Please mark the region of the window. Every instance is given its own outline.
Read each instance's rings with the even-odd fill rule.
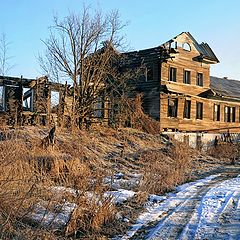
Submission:
[[[224,109],[224,121],[227,122],[231,122],[231,114],[230,109],[232,109],[228,106],[225,106]]]
[[[176,81],[177,69],[173,67],[170,67],[169,76],[169,81],[177,82]]]
[[[58,109],[59,105],[60,97],[60,95],[58,91],[51,91],[51,103],[50,101],[51,107],[51,111],[54,113],[56,113]]]
[[[197,73],[197,80],[196,85],[199,86],[203,86],[203,74],[201,73]]]
[[[184,70],[184,76],[183,83],[188,84],[192,83],[191,82],[191,72],[186,70]]]
[[[196,105],[196,119],[203,119],[203,103],[199,102],[197,102]]]
[[[0,86],[0,111],[4,111],[4,87],[2,86]]]
[[[178,99],[176,98],[172,99],[168,99],[168,117],[177,117],[178,101]]]
[[[32,99],[33,97],[33,90],[29,88],[23,88],[23,110],[26,111],[32,111],[33,109],[33,105],[32,107],[33,103]]]
[[[183,117],[189,119],[190,119],[191,111],[191,101],[189,100],[185,100],[184,108],[184,112]]]
[[[145,78],[146,82],[150,80],[153,80],[153,67],[152,66],[148,66],[147,68],[146,66],[145,73]]]
[[[236,120],[236,108],[234,107],[232,107],[231,110],[232,122],[235,122]]]
[[[214,104],[214,114],[213,118],[214,116],[214,121],[220,121],[220,105],[218,104]]]
[[[190,43],[189,45],[186,41],[185,44],[184,42],[182,48],[187,51],[191,51]]]
[[[102,97],[98,97],[98,98],[95,104],[94,109],[94,117],[101,118],[105,117],[104,116],[104,101]]]

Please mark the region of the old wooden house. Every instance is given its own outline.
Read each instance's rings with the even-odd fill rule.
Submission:
[[[147,114],[159,122],[161,131],[174,132],[178,131],[183,132],[219,132],[229,130],[233,132],[240,132],[240,81],[218,78],[210,76],[210,68],[212,64],[217,64],[219,61],[215,54],[207,43],[203,43],[199,44],[189,32],[184,32],[158,47],[144,50],[127,53],[128,63],[136,66],[142,63],[145,67],[145,72],[137,85],[138,91],[144,93],[143,102],[143,108]]]

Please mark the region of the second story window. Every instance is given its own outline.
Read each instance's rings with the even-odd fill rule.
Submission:
[[[191,72],[187,70],[184,70],[184,77],[183,75],[184,79],[183,77],[183,83],[187,84],[191,84]]]
[[[176,82],[177,70],[176,68],[172,67],[170,67],[169,74],[169,81],[171,81]]]
[[[152,80],[153,80],[153,66],[149,66],[145,68],[145,80],[146,82]]]
[[[203,74],[201,73],[197,73],[196,85],[199,86],[203,86]]]
[[[184,112],[183,117],[189,119],[190,119],[191,111],[191,101],[189,100],[185,100],[184,108]]]
[[[214,116],[214,121],[220,121],[220,105],[218,104],[214,104],[214,114],[213,118]]]
[[[177,98],[171,99],[170,97],[168,100],[168,117],[177,117],[178,101],[178,99]]]
[[[196,105],[196,119],[203,119],[203,103],[199,102],[197,102]]]

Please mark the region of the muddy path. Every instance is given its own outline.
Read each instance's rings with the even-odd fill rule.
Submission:
[[[185,184],[177,188],[176,192],[170,193],[165,200],[151,205],[147,207],[147,211],[141,215],[126,235],[122,239],[204,239],[240,239],[240,166],[236,167],[228,167],[217,171],[215,175],[190,183]]]

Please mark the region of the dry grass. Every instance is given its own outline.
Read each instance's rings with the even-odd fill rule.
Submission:
[[[142,191],[146,191],[150,193],[159,194],[172,190],[175,185],[182,183],[187,180],[190,176],[191,170],[191,164],[190,151],[188,147],[181,143],[175,142],[173,146],[166,149],[166,151],[159,150],[153,151],[149,151],[142,155],[140,159],[144,162],[143,173],[143,179],[140,188]]]
[[[233,163],[231,162],[235,160],[234,159],[238,157],[238,145],[231,143],[224,142],[224,143],[219,144],[216,146],[212,146],[208,148],[207,153],[211,156],[215,158],[220,159],[224,161],[226,161],[226,159],[229,163]]]
[[[103,194],[107,189],[102,185],[102,181],[105,175],[103,170],[95,171],[99,166],[95,165],[94,161],[90,162],[86,161],[81,142],[76,141],[77,136],[74,136],[74,140],[68,141],[59,141],[54,149],[43,149],[39,148],[39,142],[31,139],[26,140],[15,138],[0,142],[0,169],[1,173],[0,178],[0,239],[53,239],[58,238],[51,226],[47,229],[41,227],[42,223],[38,222],[32,221],[30,217],[36,207],[37,203],[41,203],[49,211],[55,211],[56,206],[65,202],[73,203],[77,206],[71,216],[66,228],[61,231],[61,239],[66,235],[88,236],[94,232],[95,236],[100,235],[102,227],[115,218],[115,211],[110,199],[104,199]],[[59,186],[77,190],[76,194],[57,193],[51,190],[54,186]],[[88,192],[97,197],[89,197]]]
[[[74,238],[97,239],[119,233],[123,223],[117,222],[116,217],[117,209],[112,203],[110,198],[105,198],[104,193],[109,189],[102,184],[105,176],[110,177],[121,170],[126,172],[143,173],[143,178],[140,184],[139,192],[132,201],[133,206],[142,206],[147,197],[147,193],[162,193],[170,190],[174,186],[186,180],[189,176],[188,172],[191,164],[189,157],[189,150],[182,144],[177,143],[170,147],[160,150],[153,150],[162,148],[161,139],[158,134],[154,136],[134,129],[120,129],[116,131],[112,129],[102,127],[87,133],[82,130],[71,134],[65,130],[57,133],[56,145],[52,148],[43,149],[39,147],[41,138],[47,134],[48,130],[30,127],[29,129],[20,129],[10,136],[8,140],[0,141],[0,197],[0,239],[55,239]],[[47,211],[56,212],[56,206],[61,209],[62,204],[67,202],[77,204],[67,224],[60,232],[50,226],[46,229],[41,223],[32,221],[30,217],[39,202]],[[69,189],[76,189],[74,193],[68,191],[58,192],[52,190],[56,185]],[[124,150],[122,154],[119,144],[123,146]]]

